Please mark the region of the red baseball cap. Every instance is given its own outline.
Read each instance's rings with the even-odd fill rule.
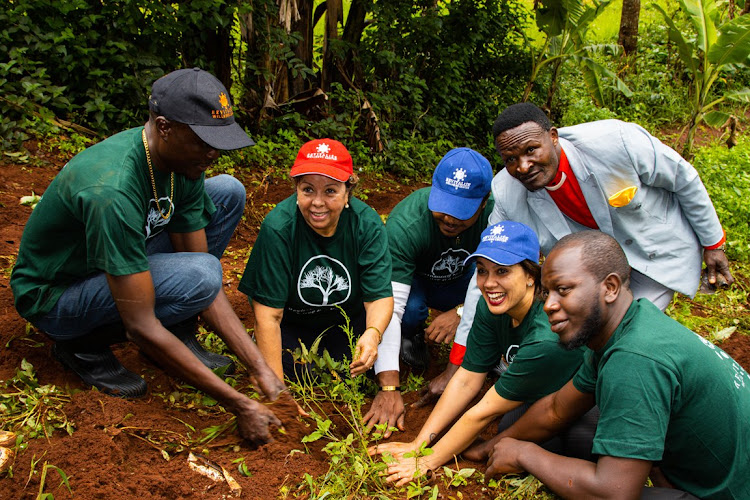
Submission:
[[[335,140],[325,138],[310,141],[304,144],[299,151],[290,173],[291,177],[295,177],[308,174],[316,174],[325,176],[341,182],[347,182],[353,173],[353,161],[346,147],[341,143]]]

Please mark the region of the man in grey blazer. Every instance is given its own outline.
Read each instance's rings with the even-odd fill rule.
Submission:
[[[725,235],[709,196],[694,167],[677,153],[637,125],[616,120],[605,120],[556,129],[538,107],[530,103],[519,103],[506,108],[498,117],[493,127],[496,146],[506,167],[493,178],[492,189],[495,205],[488,224],[506,220],[521,222],[533,228],[538,235],[543,254],[547,254],[558,240],[568,234],[588,229],[597,229],[614,237],[623,248],[632,267],[631,286],[635,298],[647,298],[662,310],[666,309],[676,291],[693,297],[699,285],[702,261],[706,262],[706,274],[710,283],[715,284],[719,272],[729,285],[734,281],[724,251]],[[454,340],[454,350],[465,346],[479,293],[474,284],[467,294],[463,316]]]

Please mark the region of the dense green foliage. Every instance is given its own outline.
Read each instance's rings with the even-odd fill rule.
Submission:
[[[41,136],[62,128],[100,137],[143,122],[146,116],[145,103],[150,85],[157,77],[176,68],[198,65],[218,74],[223,67],[235,99],[238,119],[262,144],[246,154],[249,164],[274,165],[279,148],[293,150],[308,138],[328,136],[343,141],[351,149],[357,165],[395,173],[404,178],[427,177],[440,157],[453,146],[473,146],[499,167],[490,136],[491,123],[500,109],[523,98],[525,88],[533,81],[529,100],[549,107],[553,121],[558,126],[611,117],[639,122],[651,130],[681,131],[695,111],[696,73],[676,39],[695,44],[702,38],[693,36],[693,18],[676,5],[661,2],[671,18],[669,27],[650,4],[643,4],[640,53],[624,59],[612,51],[614,30],[600,28],[620,15],[610,6],[595,12],[580,1],[549,0],[532,3],[519,0],[428,0],[358,1],[366,10],[367,22],[359,41],[329,40],[326,47],[340,58],[347,76],[326,82],[327,100],[309,110],[284,101],[290,96],[267,93],[289,79],[302,78],[307,89],[322,86],[321,37],[309,41],[317,47],[308,68],[294,51],[305,35],[283,29],[276,0],[203,0],[170,4],[151,0],[11,0],[0,17],[0,148],[14,150],[31,134]],[[706,89],[704,102],[724,113],[742,115],[741,105],[716,100],[749,86],[748,68],[732,59]],[[372,105],[386,151],[373,154],[361,110],[365,101]],[[728,13],[722,0],[716,0],[715,14],[725,20]],[[263,107],[263,98],[270,96],[276,100],[275,108]],[[229,61],[214,57],[226,49]],[[697,48],[689,57],[706,55]],[[747,43],[740,29],[734,36]],[[228,45],[217,51],[217,40]],[[557,64],[564,59],[578,64]],[[633,93],[622,93],[623,84]]]
[[[368,87],[373,89],[372,101],[395,138],[421,137],[428,140],[438,137],[446,137],[458,142],[481,144],[488,135],[488,126],[496,117],[498,107],[516,100],[525,82],[527,66],[517,31],[529,23],[527,11],[515,0],[484,1],[472,0],[456,0],[445,4],[445,9],[420,9],[419,2],[401,1],[375,3],[373,10],[374,24],[366,31],[361,50],[362,63],[368,68],[367,79]]]
[[[5,148],[26,138],[25,130],[47,131],[60,123],[54,117],[93,129],[100,134],[109,134],[143,121],[146,116],[145,106],[151,83],[166,72],[182,66],[198,65],[211,69],[203,54],[204,41],[190,33],[201,33],[204,26],[219,26],[228,22],[221,14],[224,2],[206,0],[183,3],[178,10],[170,4],[151,0],[124,0],[103,2],[91,0],[11,0],[7,9],[0,10],[0,86],[3,90],[0,100],[0,144]]]

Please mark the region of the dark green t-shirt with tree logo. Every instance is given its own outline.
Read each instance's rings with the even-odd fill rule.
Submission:
[[[750,375],[724,351],[667,316],[645,298],[633,302],[606,345],[598,351],[587,350],[583,364],[572,381],[578,390],[594,394],[601,413],[592,449],[595,454],[656,462],[668,480],[678,488],[702,499],[750,499]]]
[[[511,401],[533,402],[557,390],[567,383],[576,373],[583,359],[584,348],[567,351],[559,345],[559,337],[552,331],[541,301],[535,301],[523,321],[516,327],[512,327],[511,318],[506,314],[494,315],[490,312],[485,300],[481,298],[477,305],[475,318],[468,337],[467,348],[461,367],[475,373],[485,373],[496,366],[502,357],[510,367],[496,380],[495,389],[500,396]]]
[[[386,228],[389,239],[390,251],[393,261],[393,281],[407,285],[411,285],[415,274],[436,284],[448,284],[461,278],[464,273],[463,261],[478,247],[481,233],[487,226],[489,215],[492,211],[494,204],[491,196],[476,223],[457,237],[447,237],[442,234],[428,207],[428,200],[431,188],[416,190],[396,205],[386,221]]]
[[[334,235],[330,237],[321,236],[308,226],[297,207],[295,194],[277,205],[264,219],[238,288],[251,299],[272,308],[284,309],[284,321],[308,327],[315,326],[327,327],[342,322],[339,305],[351,319],[364,311],[363,303],[392,296],[391,281],[391,262],[385,228],[378,214],[370,207],[354,197],[342,212]]]
[[[71,159],[50,184],[26,224],[11,281],[17,311],[28,320],[50,312],[70,283],[101,271],[117,277],[149,270],[145,242],[165,229],[174,232],[190,232],[206,227],[216,209],[205,190],[203,177],[194,181],[180,175],[174,175],[174,199],[170,200],[170,174],[154,169],[154,176],[161,213],[165,215],[171,210],[170,218],[165,219],[158,213],[141,134],[143,127],[137,127],[117,134],[85,150]]]

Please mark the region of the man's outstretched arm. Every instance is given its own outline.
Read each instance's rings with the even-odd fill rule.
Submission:
[[[282,380],[273,373],[257,346],[253,341],[233,309],[223,289],[221,289],[212,304],[199,314],[226,343],[248,369],[262,392],[272,401],[276,399],[281,391],[285,389]],[[205,231],[201,230],[185,233],[170,233],[170,239],[176,252],[208,252],[208,246]]]
[[[256,401],[251,400],[228,385],[198,360],[192,352],[176,337],[164,327],[154,314],[155,295],[151,273],[146,271],[122,276],[106,275],[112,295],[130,339],[138,345],[147,356],[157,360],[173,373],[214,398],[236,415],[240,434],[245,438],[257,444],[262,444],[272,440],[269,431],[269,424],[281,425],[281,423],[268,408]]]

